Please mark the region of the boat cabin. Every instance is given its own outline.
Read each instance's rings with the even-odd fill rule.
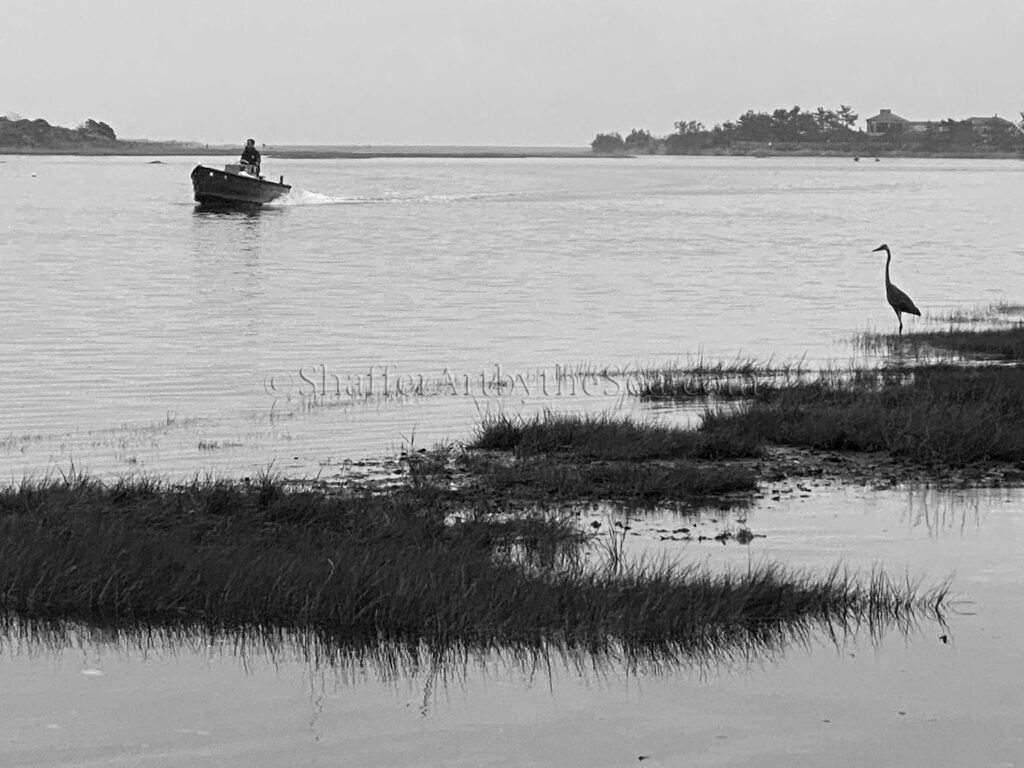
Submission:
[[[226,164],[224,168],[225,172],[235,174],[244,174],[249,175],[255,178],[260,178],[256,164],[242,163],[234,163],[232,164]]]

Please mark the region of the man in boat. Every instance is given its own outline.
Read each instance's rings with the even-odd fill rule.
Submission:
[[[260,172],[261,156],[260,152],[256,149],[254,139],[249,138],[241,155],[241,163],[251,165],[255,167],[255,174],[258,176]]]

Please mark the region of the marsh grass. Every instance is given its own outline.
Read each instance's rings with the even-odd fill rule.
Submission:
[[[600,649],[616,644],[633,649],[672,648],[674,652],[724,654],[785,641],[815,625],[850,626],[909,621],[917,611],[940,611],[946,587],[923,591],[913,584],[894,584],[878,573],[863,581],[836,571],[823,577],[770,566],[717,575],[665,561],[618,562],[615,568],[590,568],[579,555],[587,542],[566,518],[530,514],[493,516],[482,510],[453,526],[444,520],[464,500],[430,484],[379,494],[338,495],[291,490],[269,475],[244,485],[206,479],[175,487],[145,478],[107,484],[76,475],[25,483],[0,491],[0,612],[9,626],[80,624],[115,633],[165,632],[237,636],[294,633],[320,638],[333,647],[367,649],[389,643],[410,646],[425,642],[434,648],[542,647]],[[548,554],[523,560],[505,554],[523,548],[536,552]]]
[[[951,327],[945,330],[909,333],[899,337],[889,334],[865,333],[855,339],[855,345],[869,352],[881,352],[896,358],[935,362],[942,357],[1012,361],[1024,362],[1024,322],[1017,321],[1013,326],[984,329]]]
[[[750,359],[716,363],[702,359],[691,364],[679,367],[673,366],[645,369],[637,372],[635,390],[641,400],[682,402],[691,401],[723,401],[743,399],[753,396],[762,388],[769,388],[806,378],[810,372],[802,360],[792,363],[775,364],[772,360],[758,361]]]
[[[857,451],[887,451],[894,455],[928,463],[963,465],[978,461],[1024,461],[1024,368],[999,366],[971,367],[936,365],[894,371],[871,381],[854,379],[841,383],[823,381],[766,391],[742,408],[706,413],[700,431],[711,438],[744,439],[756,444],[782,444],[821,449]]]
[[[943,322],[953,324],[967,324],[1015,322],[1014,318],[1024,317],[1024,304],[1020,304],[1002,301],[987,305],[964,308],[960,308],[946,312],[926,315],[926,319],[933,322]]]
[[[912,334],[912,341],[918,344],[967,356],[1020,361],[1024,362],[1024,321],[1008,328],[981,330],[968,330],[950,329],[945,331],[925,332]]]
[[[719,360],[699,354],[682,360],[670,361],[658,366],[639,367],[636,372],[640,375],[659,375],[666,372],[682,375],[733,376],[775,376],[783,374],[796,374],[806,369],[805,358],[778,362],[774,358],[762,359],[750,357],[740,357],[730,360]]]

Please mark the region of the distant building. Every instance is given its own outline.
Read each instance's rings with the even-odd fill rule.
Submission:
[[[973,117],[967,118],[976,134],[977,134],[987,139],[995,129],[1002,131],[1011,130],[1015,127],[1012,122],[995,115],[991,117]]]
[[[912,121],[895,114],[889,109],[881,109],[879,114],[866,120],[867,128],[867,134],[871,136],[880,136],[910,133],[924,133],[930,130],[943,131],[948,130],[948,124],[941,121]],[[1010,121],[995,115],[991,117],[968,117],[965,122],[969,122],[976,135],[986,138],[996,129],[1014,128],[1014,124]]]
[[[894,113],[889,109],[881,109],[879,114],[866,120],[868,134],[876,136],[902,133],[912,122]]]

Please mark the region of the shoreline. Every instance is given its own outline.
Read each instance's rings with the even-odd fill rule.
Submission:
[[[601,159],[609,156],[594,154],[587,148],[543,147],[519,147],[483,146],[479,147],[441,146],[362,146],[268,145],[260,149],[264,157],[279,159],[370,159],[393,158],[524,159],[528,158]],[[123,142],[116,146],[72,147],[0,147],[0,155],[110,157],[143,156],[187,156],[236,155],[241,151],[240,146],[228,145],[143,142]]]
[[[905,159],[1024,160],[1017,152],[963,152],[941,153],[891,150],[867,151],[802,149],[784,150],[755,148],[705,150],[676,155],[656,155],[621,153],[594,153],[589,148],[555,147],[374,146],[267,145],[260,150],[267,158],[324,160],[343,159],[578,159],[617,160],[647,157],[748,157],[757,159],[799,157],[857,158],[870,162],[875,159]],[[120,157],[237,155],[240,151],[239,146],[170,142],[124,141],[115,146],[63,147],[0,147],[0,156],[17,156]]]

